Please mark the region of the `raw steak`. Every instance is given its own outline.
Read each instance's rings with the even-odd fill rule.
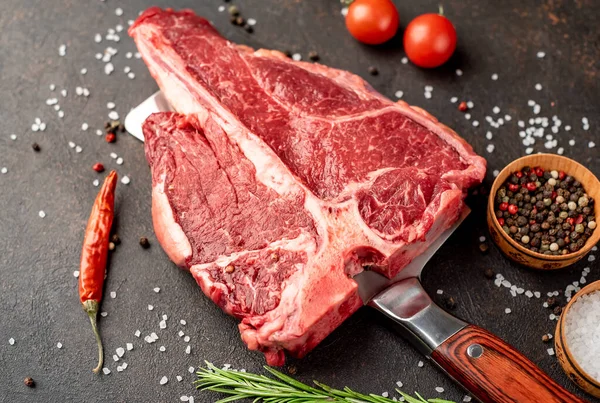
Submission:
[[[190,271],[205,293],[227,312],[241,319],[241,337],[250,349],[263,351],[270,365],[284,364],[284,349],[296,356],[303,356],[362,305],[353,276],[367,265],[389,277],[394,276],[458,218],[467,188],[482,181],[486,164],[463,139],[423,110],[386,99],[354,74],[320,65],[293,61],[276,51],[251,49],[223,39],[209,22],[187,10],[178,12],[153,7],[144,12],[129,30],[151,73],[177,113],[153,114],[144,124],[146,154],[153,173],[153,218],[156,234],[163,248],[174,262]]]

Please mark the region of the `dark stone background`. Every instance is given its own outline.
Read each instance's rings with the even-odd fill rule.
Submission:
[[[120,43],[93,43],[94,34],[123,23],[154,3],[177,8],[190,7],[212,20],[225,37],[239,43],[308,54],[312,49],[318,51],[324,64],[352,71],[367,78],[377,90],[392,98],[395,90],[404,90],[406,102],[422,106],[463,135],[490,164],[486,185],[490,186],[493,172],[524,153],[515,120],[532,116],[526,100],[534,99],[543,106],[541,116],[557,115],[574,130],[557,134],[566,154],[600,173],[599,148],[587,148],[590,140],[600,143],[596,129],[599,114],[598,73],[600,3],[592,0],[501,1],[459,0],[444,2],[445,13],[457,26],[460,46],[451,62],[439,70],[425,71],[400,62],[403,55],[400,39],[379,48],[360,45],[347,34],[337,0],[258,0],[237,2],[244,15],[258,19],[253,35],[229,24],[227,13],[218,13],[219,0],[163,0],[151,1],[3,0],[0,4],[0,166],[8,167],[8,173],[0,176],[0,402],[175,402],[183,394],[194,394],[197,403],[217,400],[214,394],[195,392],[187,368],[205,360],[257,371],[264,362],[260,354],[247,351],[240,340],[234,319],[228,317],[203,295],[190,276],[174,267],[153,237],[150,212],[150,176],[139,141],[128,135],[120,135],[117,144],[108,144],[94,134],[107,118],[106,102],[114,101],[121,116],[157,89],[141,60],[124,58],[127,51],[134,51],[134,44],[122,31]],[[517,285],[544,293],[560,289],[580,278],[582,267],[591,266],[590,280],[599,279],[598,265],[585,262],[555,273],[534,272],[509,263],[493,246],[486,256],[478,251],[478,237],[484,234],[484,197],[473,197],[474,213],[433,259],[424,273],[424,285],[437,300],[437,288],[458,300],[456,315],[486,328],[513,344],[563,385],[576,391],[539,338],[555,328],[540,300],[514,297],[482,276],[489,266]],[[445,387],[444,397],[461,401],[463,393],[429,363],[418,369],[419,354],[367,308],[353,316],[303,360],[290,360],[301,380],[317,379],[338,387],[348,386],[367,392],[392,391],[397,380],[404,381],[404,390],[438,398],[435,386]],[[105,292],[117,291],[117,299],[106,298],[101,308],[109,315],[99,320],[111,375],[93,376],[96,352],[88,321],[80,307],[73,270],[77,270],[83,232],[96,189],[91,182],[100,176],[89,168],[99,160],[109,168],[117,167],[108,154],[114,151],[126,160],[117,170],[132,177],[130,186],[118,185],[116,230],[124,241],[112,257]],[[514,120],[494,132],[495,152],[487,154],[484,118],[496,104]],[[438,1],[397,2],[403,26],[419,13],[437,11]],[[483,124],[475,129],[449,101],[451,95],[476,102],[472,115]],[[120,49],[114,58],[115,72],[108,77],[94,55],[108,46]],[[111,358],[116,348],[132,341],[136,349],[124,355],[129,367],[120,374]],[[151,346],[132,335],[137,328],[145,335],[156,330],[161,339]],[[66,116],[61,121],[45,102],[47,98],[57,96]],[[181,328],[191,336],[192,355],[184,354],[185,344],[175,333]],[[31,132],[31,123],[39,116],[48,126],[45,132]],[[90,98],[74,96],[76,85],[90,88]],[[169,315],[169,328],[159,332],[158,323],[163,312]],[[140,249],[138,237],[149,236],[153,246],[148,250]],[[32,376],[38,384],[34,390],[22,385],[25,376]],[[424,85],[433,85],[433,99],[423,98]],[[122,72],[129,65],[138,77],[130,81]],[[369,77],[367,71],[371,64],[379,69],[379,77]],[[581,130],[582,116],[589,117],[591,130]],[[67,57],[58,57],[58,46],[67,43]],[[84,148],[79,154],[68,147],[71,140]],[[68,87],[68,98],[61,98],[58,89]],[[41,153],[33,153],[31,143],[40,143]],[[163,374],[170,378],[166,386],[158,385]],[[547,53],[543,61],[535,57],[539,49]],[[536,82],[544,84],[543,92],[533,90]],[[87,133],[80,130],[83,121],[91,125]],[[117,6],[125,10],[123,17],[115,16]],[[51,82],[59,87],[53,94],[47,88]],[[465,74],[458,78],[453,72],[459,67]],[[499,81],[490,80],[491,73],[499,73]],[[45,210],[47,218],[38,218],[38,210]],[[566,144],[571,137],[577,141],[573,148]],[[535,151],[543,151],[543,142],[539,140]],[[189,323],[184,327],[177,324],[182,317]],[[17,339],[14,347],[7,344],[10,337]],[[87,75],[78,74],[82,67],[89,69]],[[167,352],[158,352],[159,345],[166,345]],[[178,373],[185,379],[179,383],[174,378]]]

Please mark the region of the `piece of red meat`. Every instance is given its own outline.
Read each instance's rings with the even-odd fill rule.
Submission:
[[[177,12],[153,7],[144,12],[129,30],[151,73],[177,113],[154,114],[144,123],[145,147],[153,178],[153,222],[159,242],[174,262],[190,271],[205,293],[227,312],[241,319],[241,337],[250,349],[264,351],[269,365],[283,365],[284,351],[302,357],[362,305],[353,277],[366,263],[390,278],[395,275],[456,220],[462,208],[467,188],[483,180],[486,164],[463,139],[423,110],[384,98],[356,75],[317,64],[292,61],[277,51],[253,49],[224,40],[208,21],[187,10]]]

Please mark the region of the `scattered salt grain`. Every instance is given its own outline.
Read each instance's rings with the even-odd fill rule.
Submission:
[[[403,383],[401,381],[397,381],[396,384],[399,388],[402,388],[403,387]]]
[[[154,309],[154,306],[149,304],[148,306],[148,310],[151,311]]]
[[[56,346],[58,349],[61,349],[63,346],[61,342],[58,342]]]
[[[186,342],[186,343],[190,341],[190,336],[187,336],[187,334],[184,338],[184,342]]]
[[[113,360],[116,362],[120,361],[119,360],[119,359],[118,355],[114,354],[113,356]]]
[[[486,139],[491,140],[492,140],[493,136],[492,132],[491,131],[487,131],[486,134]]]
[[[382,397],[386,398],[390,395],[389,394],[387,391],[382,393]]]
[[[83,123],[81,127],[81,128],[83,131],[87,131],[89,127],[90,126],[86,123]]]
[[[403,91],[399,90],[395,92],[395,97],[399,99],[403,97],[404,94]]]
[[[255,26],[257,22],[256,19],[252,18],[248,18],[247,20],[247,24],[251,26]]]
[[[132,72],[130,72],[127,74],[129,79],[133,79],[135,78],[135,74]]]
[[[50,84],[49,87],[50,91],[54,91],[56,88],[55,84]]]
[[[116,105],[115,104],[114,102],[108,102],[107,104],[107,108],[110,109],[114,109]]]
[[[588,144],[589,149],[590,148],[594,148],[595,147],[595,143],[592,141],[591,140]]]
[[[114,111],[110,111],[108,114],[109,119],[113,120],[117,120],[119,119],[119,115],[116,111],[112,110]]]
[[[401,60],[402,65],[403,64],[407,64],[408,63],[408,59],[407,57],[403,57]]]
[[[224,5],[220,5],[218,8],[219,13],[220,12],[224,12],[225,11],[225,7]],[[187,401],[187,396],[186,399],[185,401]],[[183,395],[182,397],[184,397]]]
[[[87,73],[87,68],[83,68],[80,70],[80,74],[82,75],[86,75]]]
[[[9,171],[8,170],[7,167],[3,167],[0,169],[0,173],[5,174]]]
[[[140,52],[136,52],[134,55],[135,58],[137,59],[141,59],[141,54]]]
[[[8,341],[10,345],[14,345],[15,344],[15,340],[14,338],[10,338]]]
[[[491,79],[495,81],[498,80],[498,74],[494,74],[496,73],[492,74]]]
[[[160,385],[164,385],[168,382],[168,378],[165,376],[163,376],[160,380],[160,382],[159,380]]]
[[[439,289],[438,288],[437,293],[438,295],[442,295],[443,294],[443,290]]]
[[[167,351],[166,350],[165,346],[160,346],[159,349],[159,351],[163,352]]]
[[[104,367],[102,370],[105,375],[107,375],[111,373],[111,372],[108,368]]]
[[[541,59],[545,57],[546,53],[542,51],[538,51],[536,55],[538,59],[539,58]]]
[[[139,338],[141,334],[140,330],[136,330],[134,334],[135,336]]]
[[[115,15],[118,16],[122,16],[123,14],[123,9],[121,8],[116,8],[115,11]]]
[[[58,116],[59,118],[63,118],[65,114],[64,115],[64,111],[60,110],[59,112],[58,110]]]
[[[553,348],[548,348],[547,351],[548,355],[553,356],[555,355],[555,352]]]
[[[472,397],[467,395],[464,396],[462,401],[466,403],[470,402],[472,401]]]
[[[75,152],[77,153],[81,153],[83,151],[82,147],[77,145],[75,148]]]
[[[486,150],[488,153],[492,153],[494,151],[495,147],[493,144],[488,144],[486,148]]]
[[[66,55],[66,48],[67,48],[65,44],[61,44],[58,49],[59,56],[63,57],[64,56]]]
[[[100,180],[96,179],[92,182],[93,186],[97,187],[98,185],[99,187],[99,181]]]
[[[444,388],[441,387],[437,387],[435,388],[436,392],[441,393],[445,392],[444,391]]]
[[[101,317],[105,317],[109,314],[108,313],[103,311],[103,312],[100,313]]]
[[[476,120],[475,119],[472,123],[472,124],[474,127],[478,127],[479,126],[479,122]]]
[[[190,373],[194,373],[195,369],[195,368],[191,366],[188,368],[188,372]]]
[[[189,344],[186,348],[185,352],[186,354],[190,354],[191,352],[191,347]]]
[[[184,332],[180,330],[178,333],[179,338],[180,337],[183,337],[184,336]]]
[[[296,53],[292,55],[292,59],[295,61],[300,61],[302,58],[301,54],[297,53]]]
[[[38,214],[40,218],[44,218],[46,217],[46,213],[42,210],[40,210]]]
[[[168,321],[168,316],[165,314],[163,314],[162,317],[162,319],[166,321],[167,319]]]
[[[114,66],[113,64],[109,62],[104,67],[104,71],[106,75],[110,75],[114,70]]]
[[[455,73],[456,73],[457,76],[461,76],[463,75],[463,71],[460,69],[456,69]]]
[[[78,278],[80,274],[80,272],[76,270],[76,271],[73,272],[73,276],[76,278]]]
[[[342,16],[346,17],[346,16],[348,13],[348,7],[343,7],[340,11]]]
[[[167,327],[166,321],[163,320],[159,322],[159,325],[160,329],[166,329]]]
[[[527,290],[525,293],[525,294],[528,298],[532,298],[533,297],[533,293],[531,291]]]
[[[159,293],[160,292],[160,288],[158,287],[156,287],[152,290],[156,293]]]
[[[181,382],[183,378],[179,375],[177,375],[176,378],[178,382]]]
[[[450,100],[451,103],[456,103],[458,100],[458,98],[456,97],[452,97]]]
[[[117,157],[116,164],[121,165],[122,165],[124,161],[123,158],[119,157],[118,159]]]
[[[133,53],[131,52],[127,52],[125,55],[125,56],[127,59],[131,59],[133,57]]]
[[[181,321],[180,319],[180,324],[185,326],[187,323],[186,321],[182,319]]]
[[[116,352],[119,357],[123,357],[124,353],[125,353],[125,349],[121,347],[120,347],[116,349]]]
[[[505,311],[506,314],[510,314],[512,311],[510,308],[506,308]]]
[[[122,177],[121,181],[124,185],[128,185],[130,182],[130,178],[127,176],[123,176],[123,179]],[[153,309],[152,305],[148,305],[148,309],[151,310]]]
[[[596,259],[594,255],[589,255],[588,258],[588,262],[592,262],[596,260],[594,259]]]
[[[497,169],[493,171],[493,176],[496,177],[499,175],[499,169],[498,171]]]
[[[492,110],[493,112],[493,113],[497,114],[500,113],[500,108],[498,106],[494,106]]]
[[[538,84],[535,84],[535,89],[539,91],[543,90],[542,89],[542,85],[540,83],[536,83]]]
[[[158,337],[156,333],[154,332],[153,331],[150,335],[150,336],[154,341],[158,340]]]
[[[125,66],[123,70],[125,74],[129,74],[127,73],[131,72],[131,68],[129,66]]]
[[[112,159],[116,159],[118,156],[116,153],[112,152],[111,151],[110,156]]]

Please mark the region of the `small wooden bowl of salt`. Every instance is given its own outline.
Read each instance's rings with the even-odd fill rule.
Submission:
[[[590,284],[577,293],[564,309],[557,326],[555,340],[556,355],[563,369],[571,380],[587,393],[600,398],[600,280]]]

